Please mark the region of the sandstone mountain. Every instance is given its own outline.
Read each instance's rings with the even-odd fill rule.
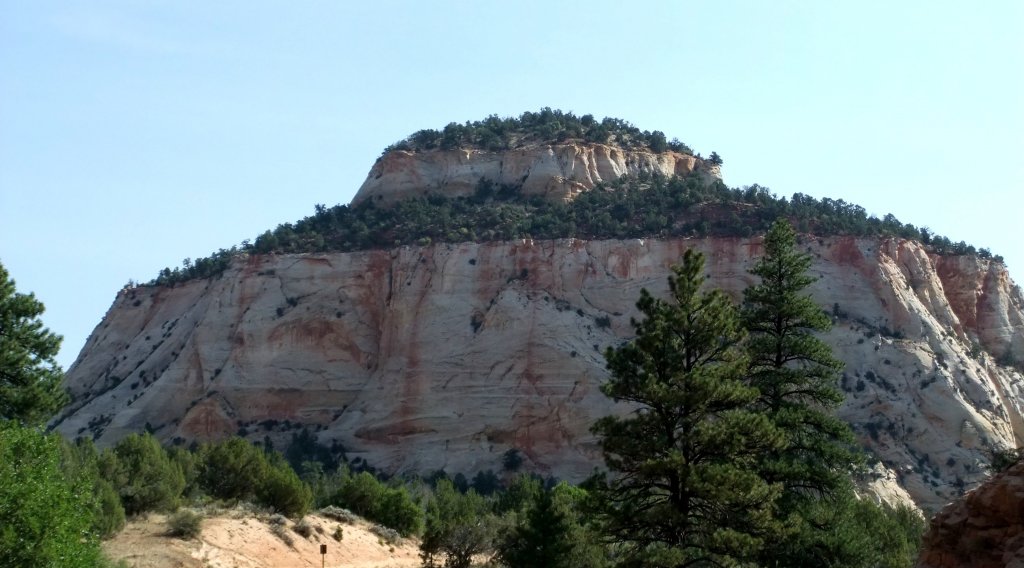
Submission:
[[[752,280],[747,271],[761,251],[760,236],[747,238],[569,239],[437,244],[340,253],[236,254],[222,275],[165,286],[128,287],[121,291],[66,376],[74,399],[54,423],[66,436],[93,436],[104,446],[145,427],[166,441],[206,440],[238,433],[282,447],[305,425],[324,443],[344,445],[348,454],[389,472],[445,470],[464,473],[501,468],[505,451],[518,448],[530,470],[578,481],[602,463],[590,426],[601,415],[630,409],[612,404],[598,389],[607,376],[602,351],[628,338],[640,288],[664,294],[669,269],[689,247],[705,252],[712,284],[737,296]],[[932,512],[983,480],[989,451],[1024,444],[1024,376],[999,361],[1024,360],[1024,298],[1000,263],[972,256],[936,255],[915,241],[891,237],[806,237],[802,245],[815,258],[813,296],[833,314],[835,325],[826,338],[847,365],[841,381],[847,397],[841,412],[876,462],[866,485],[883,500],[910,502]],[[523,190],[561,200],[623,174],[693,172],[717,178],[717,166],[680,153],[635,151],[576,142],[520,149],[508,154],[458,150],[390,151],[374,166],[356,199],[386,202],[422,192],[469,192],[481,178],[500,183],[519,181]]]

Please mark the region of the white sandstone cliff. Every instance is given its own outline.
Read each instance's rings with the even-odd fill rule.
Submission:
[[[388,152],[375,163],[353,200],[354,205],[371,198],[384,204],[410,196],[421,196],[435,192],[451,197],[472,195],[482,178],[497,184],[520,187],[523,194],[568,200],[602,182],[610,182],[624,175],[652,174],[684,176],[696,172],[708,179],[721,179],[719,166],[690,155],[670,151],[657,153],[647,150],[627,150],[615,146],[578,142],[533,146],[498,152],[470,149],[438,150],[416,152],[397,150]]]
[[[75,399],[55,424],[66,436],[95,435],[102,446],[149,425],[162,440],[220,438],[241,431],[256,441],[267,435],[282,445],[304,424],[317,431],[321,443],[342,442],[350,453],[388,471],[446,469],[452,473],[501,468],[502,453],[518,447],[529,469],[578,481],[602,463],[590,426],[598,416],[628,410],[607,400],[597,388],[607,376],[601,351],[631,336],[630,318],[641,286],[663,295],[670,266],[691,246],[705,252],[712,284],[737,295],[753,280],[746,271],[761,252],[760,239],[719,238],[690,240],[524,241],[478,244],[450,244],[348,253],[256,256],[238,260],[220,277],[167,287],[141,287],[122,290],[66,377]],[[931,512],[983,479],[987,450],[1024,443],[1023,376],[995,363],[991,353],[1024,359],[1024,300],[1002,266],[978,259],[929,256],[917,243],[894,239],[814,238],[800,246],[815,257],[813,295],[836,319],[826,338],[846,365],[841,382],[847,397],[841,413],[878,460],[871,485],[881,497],[896,501],[909,497]]]

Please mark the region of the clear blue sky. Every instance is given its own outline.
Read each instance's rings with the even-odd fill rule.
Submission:
[[[577,113],[619,117],[643,129],[660,129],[703,153],[722,154],[726,182],[737,187],[759,182],[779,194],[839,198],[1002,254],[1018,280],[1024,278],[1024,158],[1024,2],[622,2],[485,2],[33,1],[0,1],[0,258],[23,292],[32,291],[48,306],[43,322],[66,338],[59,362],[69,366],[125,281],[148,281],[164,266],[174,266],[312,213],[314,204],[348,203],[382,149],[417,129],[550,107]]]

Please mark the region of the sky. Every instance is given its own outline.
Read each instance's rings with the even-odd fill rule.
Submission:
[[[796,192],[858,203],[877,216],[892,213],[901,220],[1000,254],[1018,281],[1024,280],[1024,158],[1024,2],[712,1],[422,1],[326,2],[101,0],[56,2],[0,0],[0,259],[22,292],[33,292],[46,306],[43,323],[66,339],[57,361],[67,369],[126,281],[150,281],[163,267],[174,267],[313,213],[314,204],[348,204],[383,148],[420,129],[548,108],[624,119],[642,129],[665,131],[703,154],[720,153],[726,184],[737,187],[758,183],[787,198]]]

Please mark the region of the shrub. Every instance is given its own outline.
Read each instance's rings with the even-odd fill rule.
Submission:
[[[294,547],[294,539],[292,538],[283,524],[271,524],[270,529],[272,533],[280,539],[287,545],[290,547]]]
[[[341,542],[343,539],[343,528],[339,525],[337,525],[332,535],[332,536],[336,541]]]
[[[126,514],[133,515],[146,511],[157,510],[170,510],[177,506],[178,500],[186,484],[184,476],[179,465],[173,462],[157,440],[149,432],[141,435],[133,434],[120,441],[112,450],[104,453],[100,461],[100,468],[104,478],[111,481],[119,495]]]
[[[255,496],[255,492],[260,487],[269,467],[264,452],[247,441],[236,437],[220,443],[203,446],[198,453],[197,464],[197,480],[200,487],[213,497],[231,500],[249,499]]]
[[[382,539],[389,544],[394,544],[400,540],[401,536],[398,532],[390,528],[380,525],[373,525],[370,529],[371,532]]]
[[[386,488],[371,520],[378,522],[396,531],[403,536],[409,536],[420,533],[423,529],[424,523],[424,511],[411,497],[405,487]]]
[[[320,514],[326,517],[349,524],[355,523],[357,519],[356,515],[347,509],[346,509],[331,505],[321,509]]]
[[[411,497],[405,487],[393,488],[384,485],[372,475],[367,472],[363,472],[358,475],[348,478],[344,483],[336,496],[335,501],[349,508],[359,515],[393,529],[404,536],[408,536],[419,533],[423,529],[424,515],[423,510]]]
[[[44,435],[36,429],[19,427],[10,422],[0,420],[0,528],[0,566],[42,566],[81,567],[94,566],[99,556],[99,544],[89,529],[92,522],[92,504],[88,485],[66,475],[60,469],[60,440],[58,435]]]
[[[989,468],[994,474],[1005,470],[1024,459],[1024,447],[1008,449],[996,450],[992,452]]]
[[[268,518],[268,524],[272,525],[287,526],[287,518],[280,514],[275,514]]]
[[[309,509],[312,503],[312,491],[287,464],[283,462],[275,467],[268,469],[259,486],[258,493],[258,500],[262,503],[285,515],[297,517],[304,515]]]
[[[168,518],[168,535],[177,537],[189,539],[197,537],[201,532],[202,516],[192,511],[186,509],[182,509]]]
[[[503,461],[502,459],[504,470],[512,472],[517,471],[522,465],[524,461],[520,451],[516,448],[511,448],[503,454]]]
[[[306,518],[301,518],[292,528],[293,531],[307,539],[313,534],[313,528]]]

